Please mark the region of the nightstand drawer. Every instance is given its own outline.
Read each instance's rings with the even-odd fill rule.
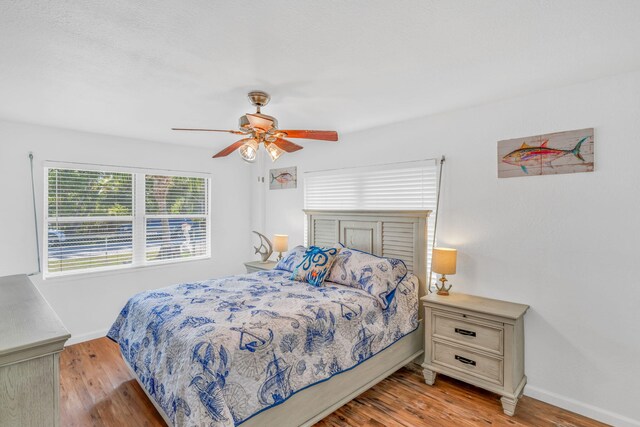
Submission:
[[[277,262],[269,260],[265,262],[258,261],[246,262],[244,263],[247,273],[252,273],[262,271],[272,270],[277,264]]]
[[[262,271],[264,271],[264,269],[253,266],[246,265],[246,269],[247,273],[252,273]]]
[[[503,334],[504,328],[502,324],[490,322],[472,318],[459,316],[455,314],[447,314],[434,311],[432,317],[433,336],[457,342],[461,344],[500,355],[503,355]]]
[[[481,354],[474,351],[453,346],[437,341],[433,341],[433,362],[468,374],[499,385],[503,385],[503,359]]]

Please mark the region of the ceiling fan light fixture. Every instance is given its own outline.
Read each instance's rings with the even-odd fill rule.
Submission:
[[[251,163],[256,160],[258,147],[258,142],[254,139],[250,139],[238,149],[239,153],[243,160]]]
[[[284,152],[284,150],[280,149],[276,144],[267,142],[266,141],[265,146],[266,150],[270,157],[273,162],[275,162]]]

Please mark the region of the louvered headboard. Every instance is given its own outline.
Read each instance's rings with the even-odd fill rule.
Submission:
[[[332,245],[338,242],[348,247],[372,253],[379,256],[401,259],[405,262],[409,270],[420,279],[420,296],[426,295],[426,275],[427,221],[431,210],[395,211],[333,210],[305,210],[308,222],[308,245],[327,246]]]

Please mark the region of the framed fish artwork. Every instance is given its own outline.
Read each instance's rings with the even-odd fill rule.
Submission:
[[[498,178],[575,173],[584,172],[592,172],[594,168],[594,128],[582,129],[499,141],[497,150],[498,162]]]
[[[292,167],[283,168],[275,169],[271,169],[269,172],[269,186],[270,190],[287,189],[293,189],[297,188],[297,167]]]

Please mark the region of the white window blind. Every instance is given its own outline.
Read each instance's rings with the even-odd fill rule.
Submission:
[[[306,173],[304,177],[304,209],[381,210],[408,210],[427,209],[432,210],[428,223],[427,265],[430,266],[437,194],[437,162],[433,159],[375,166],[312,172]],[[307,236],[305,222],[305,244]]]
[[[47,237],[44,247],[45,257],[44,278],[48,277],[132,267],[202,258],[210,256],[209,178],[204,176],[159,174],[155,171],[149,171],[125,168],[103,168],[86,165],[68,167],[54,166],[45,167],[46,184],[45,211],[46,215]]]
[[[150,262],[160,261],[173,258],[206,255],[208,246],[206,240],[208,225],[207,192],[208,188],[204,178],[156,175],[145,175],[145,261]]]

